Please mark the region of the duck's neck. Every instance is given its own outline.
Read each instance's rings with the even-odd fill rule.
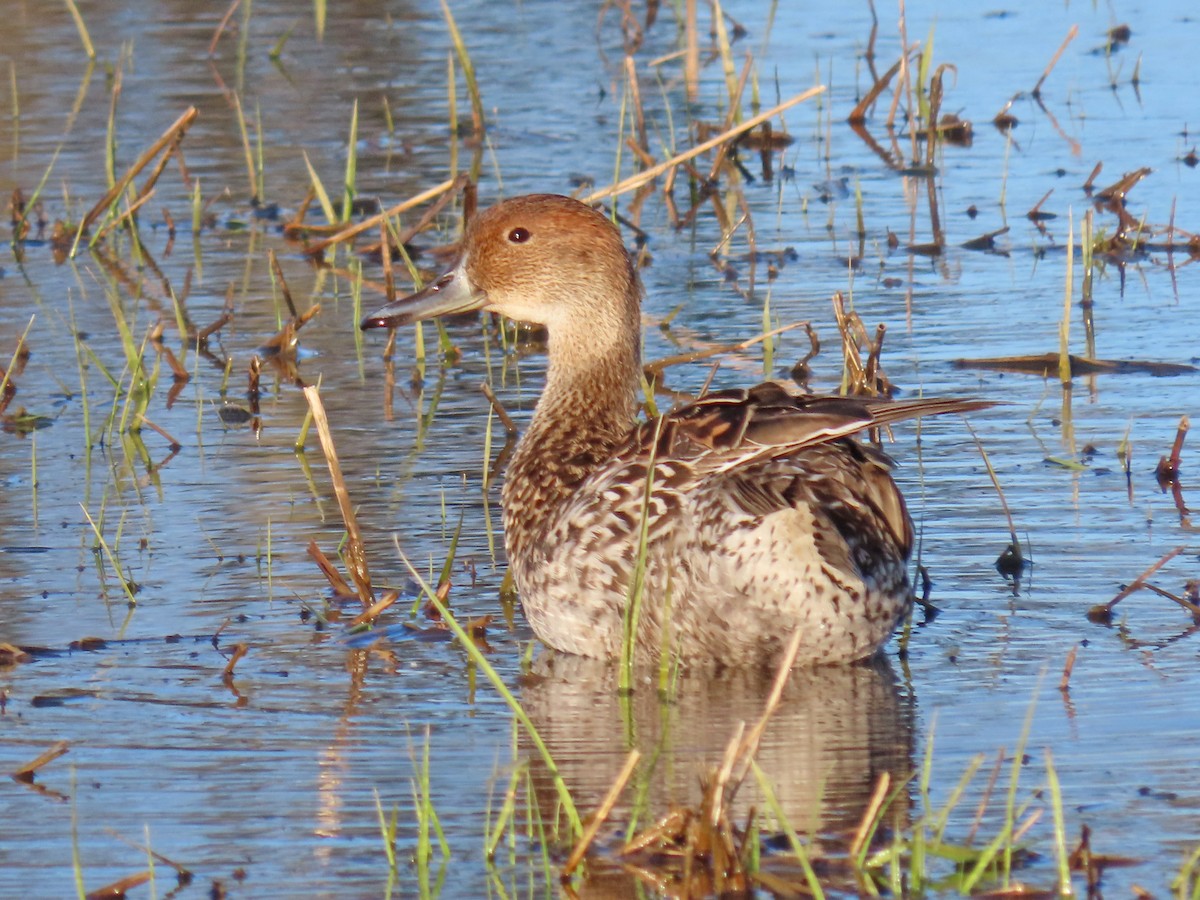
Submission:
[[[640,318],[635,303],[621,315],[624,321],[608,323],[609,328],[580,328],[576,333],[550,330],[548,378],[528,428],[519,443],[508,466],[503,495],[505,530],[510,559],[522,554],[529,541],[539,540],[550,517],[581,481],[607,460],[630,432],[636,412],[636,400],[640,382]]]

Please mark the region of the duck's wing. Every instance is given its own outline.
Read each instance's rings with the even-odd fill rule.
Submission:
[[[848,569],[856,546],[868,557],[906,556],[912,544],[912,526],[901,495],[890,475],[892,464],[886,454],[847,438],[865,429],[887,425],[920,416],[981,410],[994,404],[978,399],[921,399],[894,401],[846,397],[791,394],[777,384],[765,383],[749,389],[718,391],[639,426],[610,462],[611,468],[642,473],[638,484],[652,465],[654,472],[654,502],[679,509],[690,505],[685,496],[757,518],[778,510],[804,505],[818,512],[834,528],[824,536],[823,556],[835,566]],[[708,511],[709,521],[723,517],[714,507]]]
[[[805,449],[838,440],[868,428],[885,426],[913,417],[979,410],[994,405],[989,401],[974,399],[920,399],[893,401],[847,397],[791,394],[778,384],[768,382],[752,388],[714,392],[638,427],[616,457],[630,459],[634,457],[687,460],[710,474],[726,473],[761,460],[789,457]]]
[[[846,571],[869,558],[906,558],[912,543],[911,523],[902,498],[890,476],[891,462],[885,454],[846,438],[862,430],[919,416],[978,410],[993,404],[981,400],[927,399],[896,402],[832,396],[794,395],[775,384],[765,383],[754,388],[716,392],[637,426],[615,452],[597,463],[567,501],[556,520],[566,531],[560,537],[584,548],[623,545],[637,537],[644,509],[649,512],[647,537],[652,541],[676,530],[684,515],[692,527],[736,527],[733,523],[755,521],[775,511],[805,505],[830,526],[816,537],[827,562]],[[647,476],[652,470],[651,491],[646,494]]]

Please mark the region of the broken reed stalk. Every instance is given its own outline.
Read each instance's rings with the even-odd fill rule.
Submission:
[[[728,34],[725,24],[723,11],[719,0],[712,0],[711,4],[712,14],[712,32],[715,39],[717,54],[721,61],[730,102],[729,117],[736,118],[740,113],[740,103],[735,98],[735,92],[740,99],[740,91],[736,87],[735,68]]]
[[[346,557],[347,568],[358,590],[359,598],[365,609],[371,608],[375,601],[371,585],[362,536],[340,467],[324,407],[317,386],[306,386],[303,391],[313,415],[322,449],[330,472],[334,490],[347,532]]]
[[[667,367],[696,361],[725,353],[736,353],[783,333],[801,327],[810,328],[808,320],[785,325],[738,343],[705,348],[654,360],[644,365],[643,370],[648,380],[653,382]]]
[[[519,429],[491,387],[487,382],[483,382],[480,386],[481,391],[489,401],[493,409],[505,428],[507,434],[510,438],[515,436],[519,433]]]
[[[78,238],[125,190],[136,176],[166,147],[168,155],[173,155],[176,147],[199,113],[195,107],[189,107],[133,164],[105,195],[81,220],[76,241],[76,247],[72,248],[72,258],[78,243]],[[148,180],[147,184],[143,186],[141,194],[146,194],[153,185],[153,180]],[[153,176],[156,180],[162,170],[162,166],[156,168]]]
[[[685,75],[686,95],[689,103],[694,103],[698,99],[699,87],[699,42],[697,12],[697,0],[685,0]]]
[[[775,679],[762,712],[757,722],[744,736],[738,746],[735,759],[740,762],[740,766],[733,776],[730,789],[726,797],[726,804],[731,803],[738,789],[748,774],[769,720],[778,706],[797,655],[803,631],[797,627],[781,660]]]
[[[1185,610],[1192,618],[1194,623],[1200,625],[1200,606],[1151,584],[1144,584],[1144,588],[1175,603]]]
[[[582,202],[590,204],[626,193],[648,183],[667,171],[749,131],[790,108],[822,93],[826,90],[822,84],[805,91],[750,119],[658,165],[635,174],[613,185],[597,190],[582,198]]]
[[[147,845],[132,841],[122,835],[114,834],[113,836],[128,846],[133,848],[159,862],[171,868],[180,876],[186,876],[190,878],[191,872],[182,864],[154,850]]]
[[[383,219],[379,225],[380,242],[379,252],[384,280],[384,287],[385,301],[389,304],[394,303],[396,296],[395,281],[392,254],[392,238],[396,236],[390,219]],[[355,320],[361,319],[361,286],[356,292]],[[361,285],[361,266],[358,270],[358,284]]]
[[[852,124],[864,124],[867,117],[867,111],[874,103],[880,94],[884,91],[901,67],[901,61],[897,60],[889,70],[876,81],[848,116],[847,121]]]
[[[1071,647],[1068,653],[1064,664],[1064,668],[1060,679],[1059,688],[1060,692],[1068,693],[1070,680],[1076,660],[1080,644],[1076,644]]]
[[[442,195],[452,193],[464,185],[466,180],[466,175],[459,175],[425,191],[344,229],[308,247],[307,252],[310,256],[314,256],[333,244],[345,241],[377,226],[386,219],[397,215]]]
[[[1072,25],[1067,35],[1047,65],[1031,93],[1036,98],[1040,97],[1040,89],[1067,47],[1074,39],[1078,33],[1078,25]]]
[[[356,592],[327,557],[314,540],[310,540],[307,548],[307,552],[327,579],[334,593],[340,597],[351,597],[356,596]],[[297,449],[302,450],[302,441]]]
[[[857,829],[848,849],[848,857],[852,860],[858,860],[868,846],[871,836],[876,832],[878,824],[877,819],[890,790],[891,777],[889,772],[885,771],[880,774],[873,793],[864,811]]]
[[[23,783],[32,783],[36,772],[50,762],[69,752],[68,742],[64,740],[59,740],[33,760],[21,766],[10,774],[14,780]]]
[[[90,243],[95,244],[102,240],[110,232],[133,218],[140,208],[153,197],[153,189],[147,194],[140,197],[126,208],[120,215],[108,220],[105,225],[98,230],[95,237]]]
[[[389,590],[382,596],[380,600],[348,623],[348,628],[353,628],[371,623],[381,614],[398,600],[400,594],[400,590]]]
[[[85,900],[104,900],[108,898],[125,897],[130,890],[152,881],[154,874],[151,870],[147,869],[133,875],[127,876],[88,892],[85,896]]]
[[[1008,524],[1012,548],[1018,559],[1023,558],[1021,547],[1016,534],[1014,522],[1001,485],[984,447],[968,420],[964,417],[963,421],[972,437],[975,441],[991,480],[995,488]]]
[[[1181,462],[1181,455],[1186,436],[1190,426],[1190,420],[1187,415],[1183,415],[1180,420],[1170,455],[1161,457],[1155,473],[1161,482],[1171,483],[1178,479]]]
[[[233,15],[243,0],[233,0],[233,1],[218,25],[213,34],[208,49],[208,56],[210,59],[214,57],[216,48],[222,35]]]
[[[1098,605],[1089,610],[1088,618],[1093,621],[1106,622],[1111,620],[1112,611],[1119,602],[1145,586],[1146,580],[1176,556],[1183,552],[1187,548],[1181,544],[1166,554],[1142,572],[1128,585],[1117,594],[1112,600],[1105,604]]]
[[[227,685],[232,684],[235,667],[240,660],[248,654],[248,645],[243,642],[233,644],[232,653],[222,673],[222,682]]]
[[[632,55],[626,55],[624,61],[626,80],[630,93],[630,98],[637,137],[636,146],[642,152],[638,155],[644,160],[650,157],[645,118],[636,68],[636,63]]]
[[[286,305],[293,320],[298,319],[299,315],[289,288],[278,261],[276,253],[274,249],[269,249],[268,254],[268,258],[271,272],[277,282]]]
[[[635,748],[629,752],[624,765],[603,799],[595,815],[589,823],[582,836],[576,844],[562,869],[561,878],[564,881],[568,880],[585,855],[600,828],[607,819],[640,759],[640,752]]]
[[[31,314],[30,319],[25,328],[14,349],[7,366],[0,369],[0,411],[2,411],[7,402],[5,398],[5,392],[11,383],[11,374],[14,370],[24,347],[29,333],[36,318],[36,314]]]

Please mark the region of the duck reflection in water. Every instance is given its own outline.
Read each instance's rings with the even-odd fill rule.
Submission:
[[[520,701],[548,748],[583,817],[597,810],[633,748],[642,753],[638,766],[592,848],[581,897],[627,897],[635,894],[636,875],[618,856],[635,811],[640,830],[678,807],[699,807],[702,778],[719,763],[739,724],[751,727],[764,710],[775,673],[762,668],[681,674],[670,697],[662,700],[655,689],[656,673],[646,673],[631,695],[618,692],[616,667],[600,661],[548,651],[540,655],[522,685]],[[913,772],[915,697],[898,680],[889,660],[879,655],[863,663],[846,666],[792,669],[755,757],[771,784],[789,824],[808,841],[813,860],[844,855],[884,772],[896,787]],[[534,747],[526,740],[520,750],[530,765],[534,792],[543,823],[559,821],[554,780]],[[741,828],[752,808],[772,818],[753,774],[744,782],[727,814]],[[887,827],[904,828],[910,815],[907,793],[901,790],[883,819]]]

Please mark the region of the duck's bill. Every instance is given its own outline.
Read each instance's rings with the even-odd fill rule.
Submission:
[[[481,309],[488,298],[484,292],[474,287],[459,266],[417,292],[389,303],[364,318],[359,325],[362,330],[386,327],[396,327],[439,316],[458,314]]]

